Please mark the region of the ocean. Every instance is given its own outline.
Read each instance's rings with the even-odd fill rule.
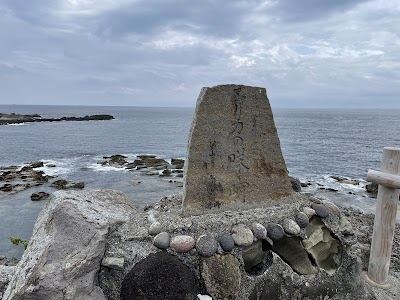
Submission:
[[[82,116],[97,114],[112,114],[116,120],[105,121],[34,123],[0,126],[0,166],[21,165],[34,161],[40,161],[57,166],[40,168],[48,175],[58,175],[57,179],[67,179],[75,182],[84,181],[87,189],[103,188],[120,190],[127,194],[133,203],[140,207],[156,202],[164,196],[182,191],[182,178],[173,178],[144,175],[140,172],[130,171],[97,164],[105,156],[116,154],[125,154],[130,162],[142,154],[152,154],[168,160],[172,158],[185,158],[189,131],[195,108],[98,107],[76,106],[40,106],[0,105],[0,113],[39,114],[44,117]],[[352,206],[367,212],[373,212],[375,201],[365,191],[365,179],[368,169],[380,169],[383,146],[400,146],[400,110],[330,109],[285,109],[273,108],[274,117],[281,143],[282,150],[290,175],[312,184],[303,190],[329,197],[334,202],[343,206]],[[55,191],[47,186],[38,186],[12,195],[0,192],[0,255],[19,258],[22,254],[24,247],[12,245],[9,240],[10,236],[29,239],[34,222],[47,200],[35,202],[30,200],[30,195],[37,191]],[[331,175],[361,180],[359,185],[338,183]]]

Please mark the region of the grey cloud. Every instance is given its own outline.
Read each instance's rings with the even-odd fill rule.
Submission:
[[[189,2],[184,0],[165,1],[161,0],[152,0],[150,1],[139,1],[120,9],[109,12],[105,12],[100,18],[96,18],[92,23],[97,23],[97,32],[108,37],[118,37],[122,35],[135,33],[142,34],[150,34],[166,28],[170,28],[197,33],[204,33],[219,37],[235,36],[240,32],[241,18],[252,5],[253,1],[247,2],[240,5],[234,2],[206,1],[193,1]]]
[[[270,12],[273,14],[278,14],[284,21],[299,22],[316,20],[332,15],[332,14],[344,12],[349,9],[361,3],[371,1],[369,0],[330,0],[326,1],[316,0],[303,0],[299,1],[285,0],[279,0]]]

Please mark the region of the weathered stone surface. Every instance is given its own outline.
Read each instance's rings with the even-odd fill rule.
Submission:
[[[189,140],[188,155],[185,165],[184,194],[183,210],[185,214],[195,214],[211,208],[227,209],[239,206],[248,206],[261,203],[268,204],[276,204],[280,199],[293,194],[293,192],[281,151],[280,144],[266,92],[264,88],[235,85],[222,85],[209,88],[203,88],[199,96]]]
[[[231,235],[232,234],[227,233],[223,233],[219,238],[219,242],[221,247],[223,251],[228,252],[232,251],[235,246],[235,243]]]
[[[2,299],[3,294],[5,290],[15,272],[16,268],[15,266],[8,266],[0,265],[0,299]]]
[[[309,258],[308,254],[305,250],[303,246],[300,238],[296,236],[284,236],[283,238],[277,241],[274,241],[272,249],[275,252],[287,263],[292,267],[294,271],[300,274],[305,275],[312,275],[318,273],[318,268],[313,265]]]
[[[166,249],[169,247],[170,243],[170,237],[169,233],[165,232],[161,232],[154,237],[153,241],[153,245],[158,248],[161,249]]]
[[[218,255],[218,254],[211,257],[203,258],[201,261],[201,277],[204,283],[207,292],[213,299],[224,300],[237,299],[240,289],[241,276],[240,273],[240,263],[234,256],[229,254],[223,255]]]
[[[253,275],[258,276],[262,274],[271,266],[272,262],[272,254],[270,250],[266,245],[267,242],[263,240],[258,240],[251,245],[242,249],[242,256],[245,270],[248,275]]]
[[[343,215],[341,213],[339,220],[339,228],[342,234],[343,233],[345,235],[349,235],[353,234],[353,228],[351,224],[347,218]]]
[[[124,258],[112,257],[104,257],[101,264],[105,267],[114,269],[119,270],[124,270]]]
[[[341,257],[342,251],[340,242],[332,236],[330,231],[317,217],[313,217],[310,221],[309,225],[305,229],[306,235],[309,237],[301,242],[307,252],[310,253],[318,267],[325,270],[329,274],[331,275],[335,273],[341,262]]]
[[[55,192],[40,214],[34,227],[31,240],[18,265],[15,273],[4,295],[2,300],[31,299],[55,300],[62,299],[87,299],[100,300],[105,298],[101,289],[97,284],[97,276],[105,249],[106,240],[111,226],[126,222],[135,211],[125,195],[116,191],[102,190],[81,192],[71,191],[61,191]]]
[[[254,237],[253,233],[250,228],[249,228],[243,224],[237,224],[232,227],[232,237],[236,245],[241,246],[248,246],[252,244],[254,239]]]
[[[154,254],[150,254],[148,257],[136,264],[126,276],[122,283],[121,294],[121,300],[129,300],[133,299],[150,300],[158,299],[173,300],[197,300],[198,288],[193,273],[175,256],[163,251]]]
[[[172,237],[171,241],[170,242],[170,247],[177,252],[180,253],[188,252],[194,248],[195,244],[195,240],[193,237],[185,235],[180,235],[178,236]]]
[[[196,245],[196,249],[199,254],[199,255],[208,257],[214,255],[217,251],[218,247],[218,243],[214,237],[209,235],[201,235],[197,240]]]

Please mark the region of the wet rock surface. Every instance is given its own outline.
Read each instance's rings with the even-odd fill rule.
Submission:
[[[33,187],[42,185],[48,182],[48,180],[54,177],[46,175],[43,171],[36,169],[43,166],[43,162],[32,162],[26,165],[20,166],[16,166],[0,167],[0,192],[11,193],[16,193],[27,189]]]
[[[48,199],[46,198],[50,197],[50,194],[45,192],[36,192],[38,193],[33,193],[31,196],[31,200],[34,201],[39,201],[44,199]]]

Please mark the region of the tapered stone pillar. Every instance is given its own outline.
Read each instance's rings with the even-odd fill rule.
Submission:
[[[272,113],[265,88],[236,85],[222,85],[209,88],[203,88],[200,92],[189,138],[189,143],[184,174],[184,191],[183,214],[198,214],[213,209],[231,210],[240,207],[253,207],[259,205],[275,204],[283,198],[290,196],[293,192],[288,175]]]

